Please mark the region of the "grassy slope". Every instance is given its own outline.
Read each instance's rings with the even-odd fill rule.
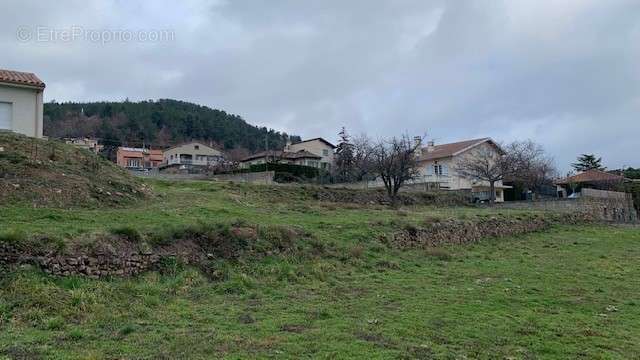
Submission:
[[[116,165],[86,150],[54,140],[36,139],[13,133],[0,132],[0,203],[22,203],[28,206],[83,207],[100,207],[132,203],[146,196],[146,192],[140,181]]]
[[[595,227],[564,227],[515,239],[488,240],[478,245],[446,248],[452,258],[422,251],[401,251],[383,247],[375,237],[402,222],[420,223],[426,217],[471,216],[491,214],[491,210],[411,208],[400,213],[379,207],[362,208],[340,207],[309,201],[301,203],[277,194],[281,189],[218,185],[197,182],[175,185],[164,183],[155,184],[163,198],[125,210],[54,210],[20,207],[0,208],[0,227],[72,235],[127,223],[146,228],[199,221],[230,221],[241,217],[256,223],[295,224],[313,232],[321,242],[336,242],[338,254],[306,261],[269,257],[257,263],[226,264],[230,277],[224,282],[210,282],[193,269],[180,269],[168,274],[149,273],[138,279],[99,281],[75,278],[61,279],[50,278],[28,269],[3,275],[0,284],[0,356],[21,357],[98,358],[255,357],[297,358],[302,357],[327,358],[367,357],[454,358],[465,355],[471,358],[531,357],[562,358],[588,357],[629,358],[640,352],[635,336],[640,332],[640,267],[640,232],[633,228]]]

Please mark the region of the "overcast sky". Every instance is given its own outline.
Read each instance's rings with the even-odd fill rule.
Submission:
[[[0,14],[0,67],[37,73],[46,83],[45,100],[70,101],[176,98],[240,114],[247,122],[309,137],[322,136],[334,141],[342,125],[355,134],[366,132],[374,137],[401,134],[424,135],[438,143],[488,136],[500,141],[530,138],[546,147],[563,170],[579,153],[598,153],[609,168],[640,165],[640,0],[416,1],[295,0],[287,1],[45,1],[4,0]]]

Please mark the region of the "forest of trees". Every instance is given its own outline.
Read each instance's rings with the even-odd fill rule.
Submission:
[[[283,148],[288,134],[249,124],[239,116],[196,104],[168,99],[135,102],[126,101],[122,102],[60,103],[54,102],[46,103],[44,107],[44,132],[46,136],[57,138],[70,137],[94,137],[100,139],[102,143],[108,146],[130,146],[137,147],[144,146],[164,147],[191,140],[199,140],[214,143],[217,147],[231,152],[250,153],[265,149],[265,140],[268,136],[269,149]],[[290,136],[293,143],[301,139],[297,136]]]

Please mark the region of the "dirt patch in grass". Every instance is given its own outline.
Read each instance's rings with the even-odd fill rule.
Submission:
[[[285,324],[280,327],[280,331],[295,333],[301,333],[307,330],[309,328],[305,325],[301,324]]]

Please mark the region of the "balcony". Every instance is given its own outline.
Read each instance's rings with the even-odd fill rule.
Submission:
[[[212,166],[217,164],[221,162],[221,159],[211,157],[207,158],[198,158],[194,159],[191,157],[179,157],[181,158],[168,159],[162,164],[163,166],[176,165],[185,165],[208,166]]]

